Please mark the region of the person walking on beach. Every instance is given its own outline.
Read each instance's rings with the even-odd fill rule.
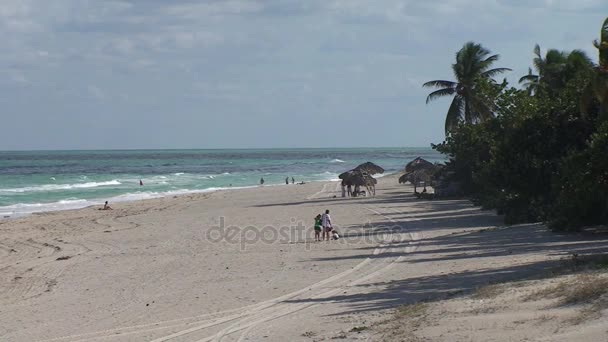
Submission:
[[[352,186],[353,185],[349,184],[347,186],[347,193],[348,197],[352,197]]]
[[[314,221],[314,225],[315,241],[321,241],[320,232],[321,234],[322,228],[322,216],[323,215],[319,214],[315,217]]]
[[[291,178],[292,184],[295,184],[295,178],[293,177]]]
[[[264,184],[264,180],[263,176],[260,180],[260,185],[263,185]]]
[[[342,198],[346,197],[346,190],[344,181],[342,181],[341,186],[341,196]]]
[[[289,183],[289,177],[286,177],[285,181],[287,186]]]
[[[332,227],[331,218],[329,214],[330,210],[326,210],[324,214],[323,214],[321,218],[321,222],[323,230],[323,235],[322,233],[323,240],[330,240],[331,236]]]

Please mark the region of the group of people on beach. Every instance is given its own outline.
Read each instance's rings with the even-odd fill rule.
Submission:
[[[342,181],[341,186],[341,197],[356,197],[360,194],[365,193],[360,190],[360,186],[355,184],[354,188],[354,192],[351,184],[347,184],[346,185],[344,181]]]
[[[330,215],[330,211],[326,210],[324,214],[318,214],[315,218],[314,228],[315,234],[315,241],[331,240],[329,238],[336,240],[340,238],[338,232],[333,228]]]
[[[264,185],[265,181],[263,177],[260,180],[260,185]],[[296,184],[295,181],[295,178],[293,177],[291,177],[291,184]],[[285,184],[289,185],[289,177],[286,177],[285,182]],[[301,183],[296,183],[300,185],[302,185],[307,184],[303,181],[299,182]]]

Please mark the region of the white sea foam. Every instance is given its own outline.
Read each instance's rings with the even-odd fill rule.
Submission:
[[[180,172],[172,174],[176,176],[184,175],[186,173]]]
[[[73,199],[71,200],[63,200],[51,203],[33,203],[29,204],[23,203],[8,206],[0,207],[0,217],[17,217],[27,215],[32,213],[41,212],[65,210],[76,209],[102,203],[99,201],[95,202],[82,199]]]
[[[334,159],[329,162],[331,163],[344,163],[346,162],[340,159]]]
[[[91,206],[103,204],[106,200],[110,203],[134,201],[190,194],[199,193],[205,193],[226,190],[233,190],[250,188],[254,188],[258,186],[244,186],[240,187],[214,187],[196,190],[185,189],[181,189],[159,192],[149,191],[129,193],[124,194],[106,199],[96,199],[91,200],[79,199],[70,199],[49,203],[30,203],[32,204],[21,203],[13,205],[0,207],[0,218],[25,216],[34,213],[67,210],[79,209]]]
[[[12,188],[0,189],[0,193],[15,193],[36,192],[53,191],[74,189],[91,188],[104,186],[119,185],[123,184],[117,180],[110,180],[112,181],[96,182],[77,183],[69,184],[47,184],[38,186],[34,186],[18,188]]]

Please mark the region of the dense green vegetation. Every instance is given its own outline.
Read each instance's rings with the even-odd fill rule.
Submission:
[[[594,43],[599,53],[598,65],[581,50],[565,51],[551,49],[543,56],[538,45],[534,48],[533,69],[519,80],[524,89],[509,86],[506,81],[499,83],[492,78],[509,69],[489,67],[499,58],[478,44],[467,43],[458,54],[453,68],[457,81],[431,81],[423,85],[442,88],[428,95],[427,102],[439,96],[455,95],[446,117],[446,140],[433,147],[450,158],[443,173],[449,175],[451,181],[459,183],[463,194],[469,196],[475,203],[504,215],[506,224],[543,221],[553,230],[577,230],[590,225],[608,223],[608,17],[602,26],[600,39]]]

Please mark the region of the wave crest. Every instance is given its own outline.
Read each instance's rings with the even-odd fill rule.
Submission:
[[[0,193],[15,193],[36,192],[40,192],[53,191],[74,189],[91,188],[114,185],[121,185],[122,183],[117,180],[110,180],[112,181],[96,182],[77,183],[69,184],[47,184],[38,186],[34,186],[18,188],[12,188],[0,189]]]

